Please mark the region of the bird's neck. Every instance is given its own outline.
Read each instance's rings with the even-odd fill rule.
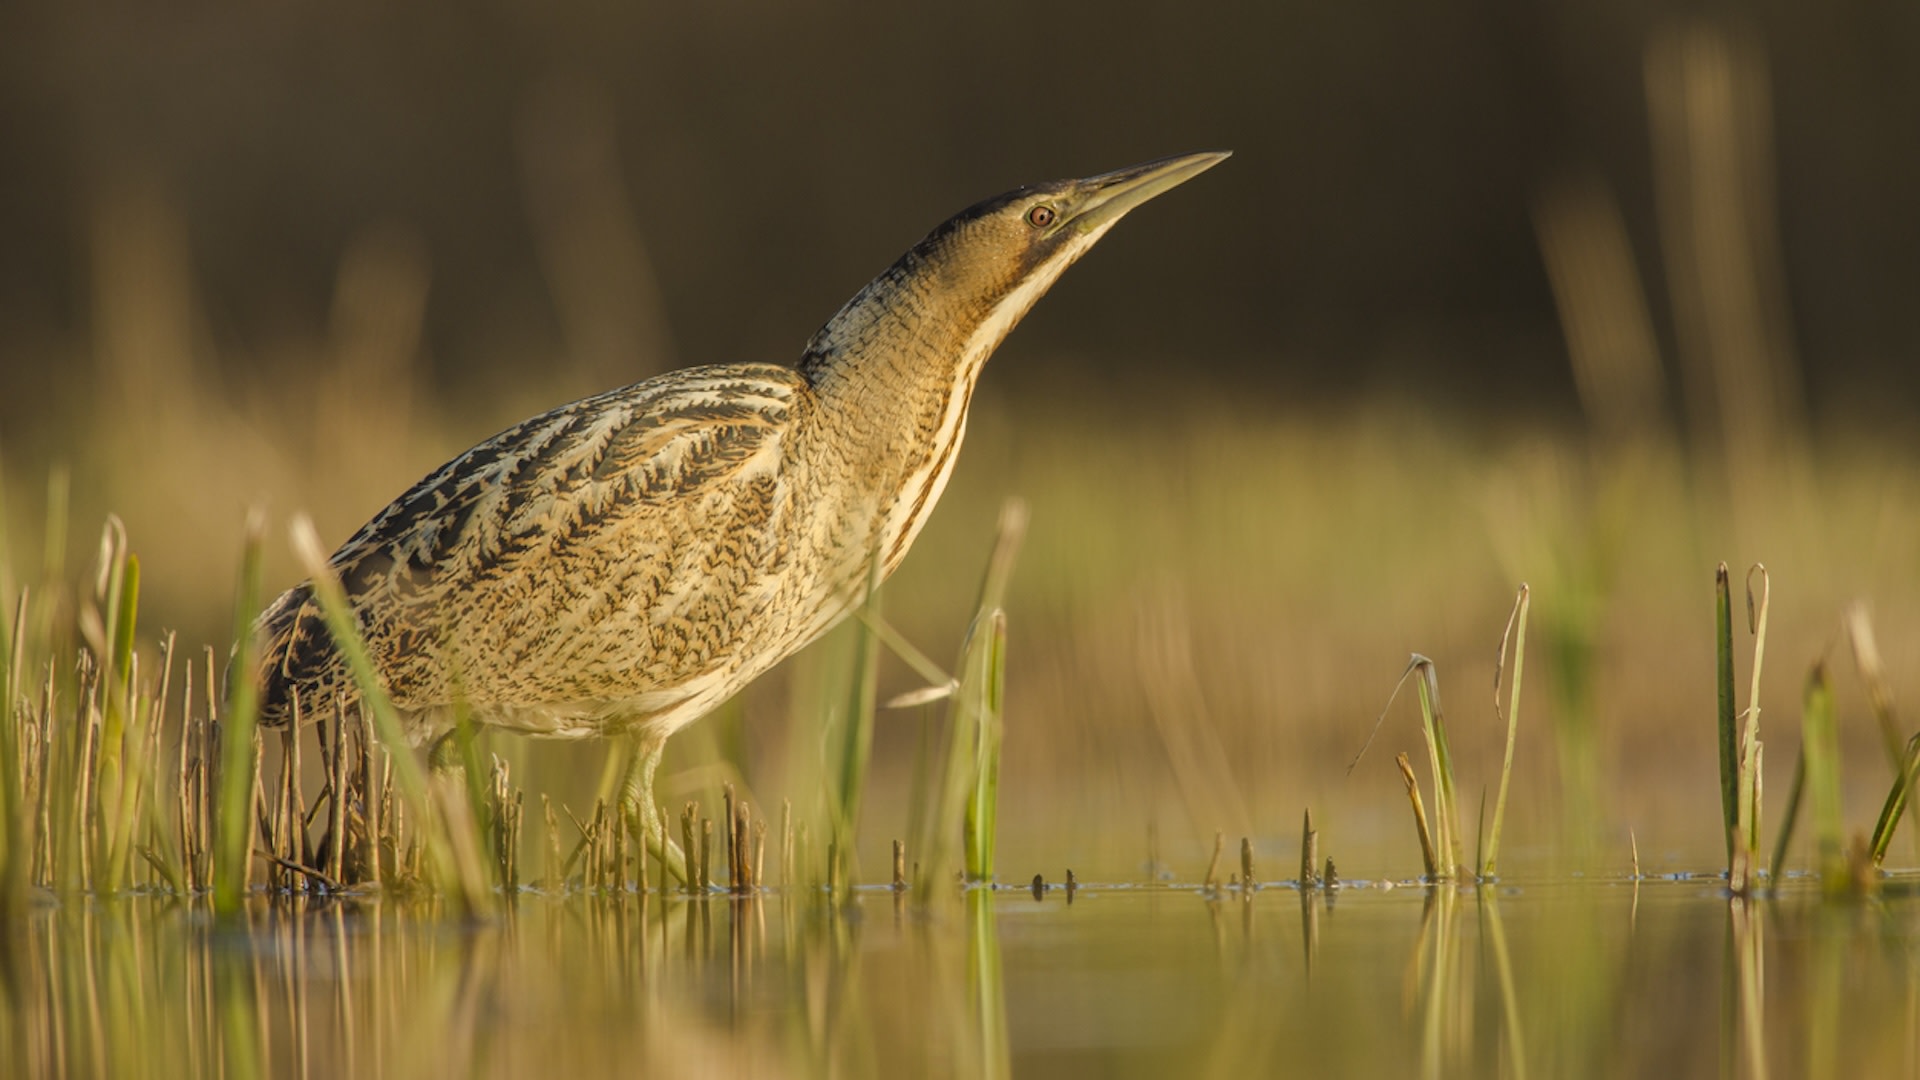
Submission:
[[[904,260],[863,289],[812,340],[798,368],[817,392],[821,412],[853,477],[871,496],[877,519],[873,541],[888,573],[899,562],[944,488],[963,439],[971,397],[985,361],[1045,287],[1029,295],[1009,294],[977,299],[942,288],[943,283]]]

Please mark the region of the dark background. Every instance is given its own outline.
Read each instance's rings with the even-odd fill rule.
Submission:
[[[103,197],[130,188],[158,198],[183,221],[209,363],[272,368],[276,341],[323,334],[341,254],[364,229],[396,229],[423,252],[431,277],[419,352],[435,389],[449,395],[561,361],[584,367],[592,384],[624,383],[677,363],[788,358],[841,301],[926,229],[969,202],[1017,185],[1195,149],[1232,148],[1232,162],[1131,221],[1016,334],[1009,356],[1065,356],[1055,393],[1085,378],[1185,379],[1264,402],[1402,393],[1473,409],[1517,406],[1577,416],[1563,342],[1528,208],[1542,186],[1569,177],[1601,181],[1621,206],[1663,348],[1671,347],[1649,147],[1645,62],[1649,35],[1702,14],[1757,41],[1769,74],[1771,151],[1791,329],[1811,417],[1886,423],[1917,403],[1920,281],[1920,6],[1896,3],[1677,5],[1647,3],[999,4],[294,3],[266,5],[29,2],[0,14],[0,417],[16,433],[46,419],[47,388],[87,376],[92,213]],[[601,315],[564,312],[539,229],[571,211],[613,220],[657,285],[657,319],[603,297]]]

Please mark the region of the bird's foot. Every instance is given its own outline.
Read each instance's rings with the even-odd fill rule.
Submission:
[[[654,775],[664,748],[664,737],[647,734],[640,737],[635,756],[622,783],[619,807],[621,817],[632,836],[642,843],[648,853],[663,864],[670,875],[681,884],[689,880],[686,857],[677,844],[667,835],[661,815],[652,795]]]

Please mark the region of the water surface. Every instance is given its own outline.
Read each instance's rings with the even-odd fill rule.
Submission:
[[[1532,1076],[1913,1075],[1920,1060],[1920,908],[1897,880],[1882,900],[1832,903],[1797,881],[1764,901],[1732,900],[1711,876],[1639,881],[1510,882],[1480,890],[1363,883],[1324,893],[1282,885],[1213,895],[1188,887],[1114,887],[980,892],[925,908],[885,890],[862,890],[838,904],[817,893],[768,893],[754,898],[522,893],[500,918],[465,923],[428,904],[382,900],[257,904],[243,920],[225,924],[178,900],[42,897],[6,936],[0,1058],[10,1076],[289,1076],[768,1075],[1268,1075],[1307,1070],[1330,1075]]]

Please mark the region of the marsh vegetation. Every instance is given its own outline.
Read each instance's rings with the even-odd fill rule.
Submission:
[[[535,343],[467,294],[468,337],[434,338],[429,233],[376,220],[352,225],[314,276],[325,317],[280,335],[232,333],[199,292],[192,216],[130,167],[89,195],[82,327],[7,341],[0,483],[0,1070],[9,1075],[518,1075],[579,1069],[734,1075],[1247,1075],[1292,1070],[1440,1075],[1910,1075],[1920,1069],[1920,803],[1909,796],[1920,745],[1897,708],[1920,693],[1920,464],[1910,432],[1804,396],[1825,356],[1795,352],[1768,153],[1769,76],[1755,37],[1733,25],[1662,26],[1635,45],[1658,213],[1593,169],[1539,184],[1527,201],[1530,270],[1564,342],[1501,333],[1500,379],[1552,366],[1572,387],[1557,405],[1502,386],[1469,399],[1429,374],[1445,319],[1381,332],[1374,347],[1413,352],[1391,380],[1325,399],[1244,378],[1202,379],[1197,355],[1120,366],[1014,342],[982,382],[966,451],[940,512],[874,606],[674,740],[660,778],[664,814],[693,858],[692,881],[665,878],[609,810],[625,745],[462,738],[440,770],[395,742],[379,707],[323,715],[298,738],[250,731],[246,693],[223,675],[261,598],[313,571],[291,523],[334,542],[422,472],[504,424],[672,357],[601,97],[553,87],[519,121],[538,246],[569,344]],[[1273,331],[1266,248],[1230,289],[1185,283],[1260,329],[1243,367],[1313,373],[1348,362]],[[1417,255],[1394,227],[1371,239],[1335,229],[1345,273]],[[1081,304],[1109,343],[1141,324]],[[1453,360],[1487,342],[1480,328],[1446,340]]]

